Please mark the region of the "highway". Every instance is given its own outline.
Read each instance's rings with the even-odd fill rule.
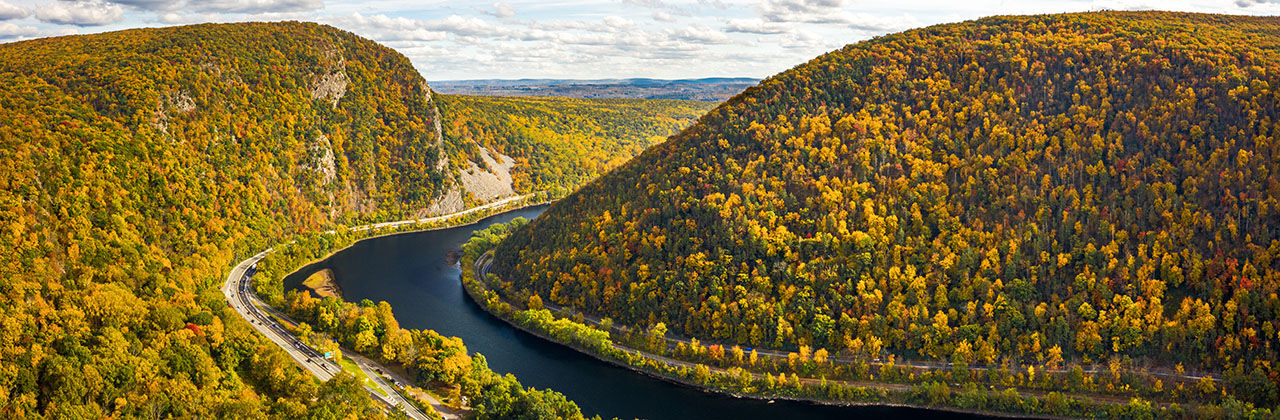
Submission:
[[[251,280],[256,264],[272,250],[268,249],[239,263],[232,269],[224,286],[223,291],[231,307],[256,329],[282,348],[301,366],[322,381],[326,381],[342,370],[338,364],[327,359],[320,353],[291,334],[267,312],[267,306],[257,299],[251,288]],[[415,420],[427,420],[431,418],[414,406],[403,399],[394,388],[384,383],[374,375],[370,375],[377,386],[381,387],[387,395],[383,395],[366,384],[366,389],[374,399],[390,407],[397,407]],[[366,366],[360,366],[367,371]]]
[[[240,262],[231,269],[225,282],[221,288],[230,306],[256,330],[263,334],[282,349],[301,366],[322,381],[326,381],[343,369],[335,362],[331,361],[290,333],[271,314],[287,320],[289,318],[260,301],[252,290],[252,277],[259,262],[275,248],[270,248]],[[346,354],[370,377],[373,384],[384,391],[386,396],[366,384],[366,389],[374,399],[392,408],[399,408],[414,420],[427,420],[431,418],[415,406],[405,400],[393,384],[388,384],[377,372],[383,372],[403,383],[404,379],[396,376],[389,370],[368,359],[343,349]],[[435,222],[474,212],[497,207],[532,196],[530,195],[511,197],[446,215],[392,222],[388,222],[352,227],[357,231],[400,226],[410,224]],[[439,401],[428,396],[429,401],[446,420],[460,419],[459,415]]]
[[[474,207],[457,212],[444,215],[424,218],[378,223],[353,227],[352,230],[356,231],[394,227],[411,224],[435,222],[483,210],[499,207],[506,204],[534,196],[532,194],[525,194],[527,195],[515,196],[498,200],[479,206]]]

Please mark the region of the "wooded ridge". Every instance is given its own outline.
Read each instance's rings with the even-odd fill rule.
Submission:
[[[504,281],[496,290],[508,302],[546,301],[629,326],[720,343],[858,360],[898,359],[947,362],[959,367],[935,380],[1024,388],[1076,390],[1165,402],[1274,408],[1280,402],[1275,365],[1280,328],[1280,274],[1275,257],[1280,253],[1280,143],[1276,142],[1279,19],[1156,12],[1103,12],[1036,16],[1005,16],[907,31],[847,46],[765,80],[700,119],[699,123],[583,187],[498,244],[493,271]],[[1191,383],[1162,380],[1153,371],[1222,378]],[[1099,374],[1044,374],[1087,370],[1100,365]],[[983,366],[1001,374],[981,375],[967,366]]]

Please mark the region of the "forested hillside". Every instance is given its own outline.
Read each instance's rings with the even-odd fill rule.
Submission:
[[[513,190],[519,193],[547,191],[553,196],[561,196],[686,127],[715,105],[700,101],[622,99],[583,99],[436,95],[444,122],[443,135],[448,142],[482,147],[514,159],[511,171]],[[482,161],[479,156],[465,155],[473,161]]]
[[[503,278],[499,293],[510,302],[550,302],[638,328],[763,349],[797,350],[808,367],[814,352],[856,360],[940,360],[960,366],[946,381],[967,382],[966,366],[1002,367],[979,381],[1000,387],[1021,386],[1218,404],[1227,396],[1267,407],[1276,407],[1280,332],[1280,140],[1280,19],[1212,15],[1110,12],[983,19],[913,30],[850,45],[775,76],[718,107],[691,127],[565,198],[498,245],[494,272]],[[1184,371],[1209,376],[1184,387]]]
[[[230,310],[217,287],[234,261],[299,231],[309,231],[341,221],[398,216],[426,206],[446,188],[450,176],[434,166],[452,147],[441,144],[435,107],[426,83],[401,54],[349,33],[316,24],[276,23],[189,26],[42,39],[0,45],[0,241],[6,250],[0,257],[0,418],[200,417],[304,417],[381,416],[357,381],[343,380],[320,385]]]

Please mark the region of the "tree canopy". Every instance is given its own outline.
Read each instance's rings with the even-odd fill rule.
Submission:
[[[449,97],[446,110],[404,55],[336,28],[308,23],[284,22],[198,25],[39,39],[0,45],[0,211],[0,338],[0,418],[192,417],[381,417],[381,411],[348,378],[321,386],[229,309],[218,288],[232,263],[291,238],[315,247],[316,233],[340,224],[406,218],[419,212],[457,185],[459,171],[484,147],[523,159],[515,169],[522,192],[555,187],[567,190],[689,123],[707,105],[680,101],[607,101]],[[472,385],[521,389],[514,379],[498,377],[466,353],[461,343],[443,342],[432,332],[415,332],[434,346],[451,349],[449,366],[427,357],[409,364],[455,384],[458,369],[474,371]],[[345,343],[391,362],[407,352],[398,347],[380,355],[386,330],[397,331],[389,309],[379,311],[377,335],[366,321]],[[519,391],[520,403],[540,404],[564,416],[578,409],[552,392]],[[516,415],[490,404],[487,418]],[[264,297],[280,304],[280,292]]]
[[[318,24],[290,23],[202,25],[49,38],[0,45],[0,197],[0,330],[0,416],[11,418],[198,417],[381,417],[364,392],[345,392],[345,384],[320,385],[234,313],[217,290],[232,263],[297,232],[310,231],[342,221],[394,217],[425,206],[444,189],[449,177],[434,165],[448,151],[434,127],[437,113],[426,83],[401,54],[349,33]]]
[[[516,160],[513,169],[513,190],[522,193],[546,191],[553,197],[561,196],[686,127],[715,105],[704,101],[624,99],[591,99],[436,95],[445,123],[442,134],[451,143],[474,145],[508,155]],[[467,155],[473,161],[482,161],[478,156]]]
[[[571,194],[498,245],[494,271],[506,281],[500,292],[508,302],[539,300],[642,329],[662,324],[670,333],[766,349],[822,349],[864,360],[893,356],[982,365],[1005,363],[1041,365],[1108,363],[1133,371],[1147,368],[1218,374],[1234,398],[1270,407],[1280,403],[1275,365],[1280,343],[1280,200],[1280,115],[1279,19],[1153,12],[1097,13],[991,18],[912,30],[846,46],[770,78],[718,107],[693,126]]]

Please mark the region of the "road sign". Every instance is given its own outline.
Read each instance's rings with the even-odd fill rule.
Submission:
[[[324,355],[325,358],[332,358],[333,356],[333,352],[331,351],[327,352],[325,352]]]

